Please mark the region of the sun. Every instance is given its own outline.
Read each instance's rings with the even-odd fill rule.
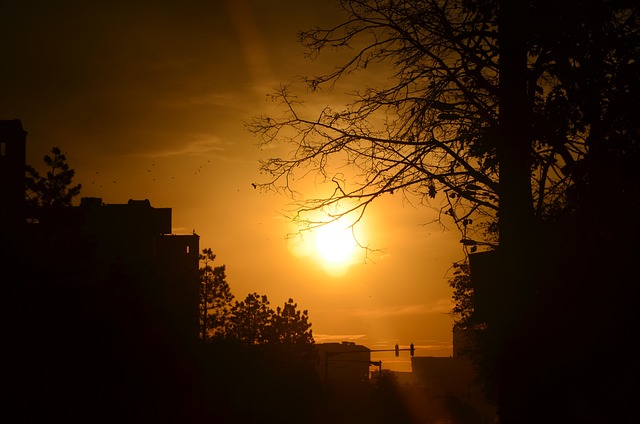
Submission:
[[[366,251],[361,238],[365,236],[360,220],[356,232],[353,223],[345,219],[339,219],[312,227],[308,226],[302,230],[297,229],[296,237],[289,238],[288,246],[291,253],[294,257],[311,259],[319,265],[325,273],[332,277],[343,277],[352,267],[363,261],[359,253]]]
[[[339,221],[335,221],[318,227],[314,231],[314,235],[315,247],[317,254],[322,261],[326,268],[338,269],[348,267],[353,261],[355,252],[358,246],[353,234],[351,227],[345,225]]]

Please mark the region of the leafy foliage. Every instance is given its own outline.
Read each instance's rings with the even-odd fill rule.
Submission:
[[[453,277],[449,280],[449,284],[453,291],[454,306],[451,312],[454,317],[455,327],[466,328],[472,327],[477,324],[473,320],[473,313],[474,309],[473,300],[473,288],[471,279],[470,270],[468,262],[453,263]]]

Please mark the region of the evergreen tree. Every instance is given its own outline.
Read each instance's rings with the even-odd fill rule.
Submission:
[[[47,168],[46,176],[42,176],[35,168],[30,165],[26,165],[26,174],[27,204],[32,207],[46,209],[70,206],[74,197],[78,196],[82,187],[81,183],[71,187],[75,172],[66,162],[67,158],[58,147],[53,147],[51,151],[52,155],[44,155],[44,162]]]
[[[205,248],[199,256],[200,261],[202,265],[199,270],[200,274],[200,336],[203,341],[209,338],[223,336],[225,332],[228,318],[230,313],[231,303],[234,297],[226,280],[225,265],[217,266],[211,266],[216,257],[211,248]]]
[[[268,342],[271,329],[271,322],[274,311],[270,308],[268,299],[266,295],[260,295],[256,293],[249,293],[243,301],[236,301],[232,308],[227,329],[227,334],[231,337],[249,346],[259,345]]]
[[[297,304],[290,298],[282,307],[278,307],[272,316],[271,321],[272,337],[271,341],[274,343],[280,343],[292,345],[301,345],[306,344],[310,345],[314,342],[307,309],[302,311],[297,309]]]

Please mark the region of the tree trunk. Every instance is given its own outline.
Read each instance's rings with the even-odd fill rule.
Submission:
[[[530,112],[527,91],[527,4],[508,0],[500,0],[499,19],[500,78],[498,159],[499,163],[499,259],[497,273],[499,291],[506,301],[501,318],[493,330],[501,342],[498,359],[499,385],[499,411],[501,424],[524,423],[530,421],[531,412],[528,407],[534,375],[531,360],[531,307],[533,280],[532,254],[534,250],[533,241],[533,226],[534,222],[530,164],[531,157]]]

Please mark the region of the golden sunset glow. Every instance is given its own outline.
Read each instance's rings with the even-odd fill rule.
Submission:
[[[289,248],[291,253],[296,257],[306,257],[319,264],[326,273],[333,277],[341,277],[345,275],[351,266],[361,261],[361,248],[357,240],[363,234],[355,235],[355,231],[347,220],[337,220],[325,224],[321,224],[312,229],[298,230],[297,235],[290,240]]]
[[[353,236],[352,228],[343,226],[340,222],[336,221],[318,228],[315,231],[315,246],[317,253],[326,264],[335,266],[338,265],[343,265],[351,261],[357,247],[357,243]]]
[[[129,200],[148,200],[152,207],[172,209],[170,234],[200,236],[200,248],[211,248],[216,257],[214,266],[225,266],[231,290],[238,300],[253,292],[267,295],[274,308],[292,297],[301,309],[308,309],[315,337],[324,342],[354,341],[372,348],[392,348],[397,341],[419,345],[421,355],[451,356],[452,319],[438,308],[416,309],[413,305],[440,305],[451,298],[448,270],[460,257],[459,233],[425,225],[439,217],[428,208],[406,207],[402,194],[380,197],[361,218],[358,211],[332,223],[317,225],[353,208],[345,203],[300,217],[301,223],[290,205],[301,199],[323,198],[334,192],[335,182],[312,176],[312,167],[295,176],[296,196],[260,190],[269,177],[260,171],[260,161],[290,154],[286,143],[260,147],[245,125],[255,116],[281,114],[280,104],[267,97],[283,83],[294,81],[291,90],[307,90],[300,77],[332,69],[334,59],[343,59],[346,52],[336,52],[321,63],[308,59],[296,33],[318,26],[327,28],[343,20],[341,9],[330,2],[236,0],[179,2],[158,1],[151,4],[131,2],[124,15],[116,3],[105,3],[98,13],[87,9],[86,2],[71,1],[65,9],[48,6],[46,2],[12,2],[12,16],[0,28],[11,48],[6,54],[1,85],[0,120],[20,119],[27,134],[26,163],[43,172],[43,156],[59,146],[75,173],[73,184],[82,184],[81,194],[73,201],[78,206],[82,197],[101,199],[104,204],[127,204]],[[333,91],[313,93],[305,102],[310,119],[327,106],[340,108],[365,79],[372,85],[387,78],[383,65],[378,72],[344,78]],[[411,371],[409,354],[374,353],[374,360],[385,358],[384,370]],[[327,168],[346,182],[359,178],[359,170],[341,165],[350,158],[338,156]]]
[[[314,245],[315,253],[321,262],[327,274],[336,277],[344,275],[348,270],[350,266],[354,263],[355,255],[358,245],[353,233],[353,229],[349,226],[339,221],[335,221],[314,229]]]

